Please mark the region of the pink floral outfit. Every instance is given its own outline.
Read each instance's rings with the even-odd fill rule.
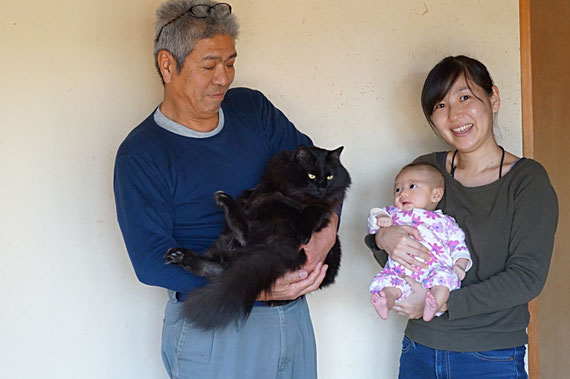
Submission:
[[[424,262],[429,266],[425,269],[421,269],[417,272],[412,272],[389,258],[384,268],[372,281],[369,288],[371,293],[378,292],[386,287],[395,287],[401,290],[402,294],[398,302],[406,298],[410,293],[411,289],[409,285],[401,276],[406,275],[422,283],[423,287],[427,289],[441,285],[448,287],[450,291],[460,288],[460,281],[451,268],[458,258],[465,258],[469,260],[466,271],[471,267],[472,263],[468,249],[465,243],[465,234],[452,217],[444,214],[439,210],[431,211],[417,208],[409,211],[402,210],[392,206],[383,208],[373,208],[368,218],[368,233],[376,233],[379,228],[376,223],[376,217],[380,215],[386,215],[392,218],[393,225],[407,225],[415,227],[423,238],[422,244],[429,248],[432,254],[430,260]]]

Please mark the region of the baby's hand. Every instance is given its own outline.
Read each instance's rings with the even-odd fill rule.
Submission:
[[[466,275],[466,274],[465,270],[461,267],[458,265],[456,264],[452,266],[452,271],[456,274],[460,281],[464,279]]]
[[[391,217],[383,215],[379,216],[377,216],[377,226],[382,227],[388,227],[392,226],[392,221]]]

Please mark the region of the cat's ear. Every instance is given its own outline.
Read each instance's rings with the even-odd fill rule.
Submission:
[[[332,157],[338,160],[339,160],[340,155],[344,148],[344,146],[341,146],[336,149],[331,151],[330,154]]]
[[[300,145],[297,150],[295,154],[295,159],[300,162],[302,162],[308,160],[311,155],[311,153],[309,149],[304,145]]]

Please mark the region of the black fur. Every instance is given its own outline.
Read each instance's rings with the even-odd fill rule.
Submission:
[[[315,147],[300,146],[296,151],[286,151],[279,153],[271,159],[261,180],[255,188],[244,192],[235,200],[224,192],[217,192],[214,197],[217,205],[224,209],[227,227],[209,251],[201,255],[187,249],[179,248],[170,249],[165,256],[167,263],[180,265],[191,273],[210,279],[207,285],[191,292],[184,306],[185,316],[198,327],[208,329],[224,326],[235,320],[246,320],[256,299],[262,291],[269,291],[276,279],[289,271],[301,268],[308,258],[300,245],[307,243],[313,232],[318,231],[328,224],[332,212],[338,211],[351,182],[349,174],[340,162],[339,157],[343,147],[330,151]],[[333,284],[339,268],[341,255],[340,243],[338,237],[325,262],[329,267],[320,288]]]

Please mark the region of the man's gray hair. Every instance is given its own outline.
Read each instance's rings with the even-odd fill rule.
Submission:
[[[165,50],[171,53],[177,64],[177,72],[180,72],[188,55],[193,51],[196,43],[200,40],[213,37],[220,34],[230,35],[234,40],[237,39],[239,32],[239,24],[236,17],[232,14],[219,15],[217,12],[210,12],[206,18],[195,18],[188,12],[191,7],[197,5],[205,5],[212,6],[218,3],[210,0],[170,0],[161,4],[156,11],[156,18],[154,52],[155,66],[162,79],[162,76],[158,64],[158,54],[161,50]]]

